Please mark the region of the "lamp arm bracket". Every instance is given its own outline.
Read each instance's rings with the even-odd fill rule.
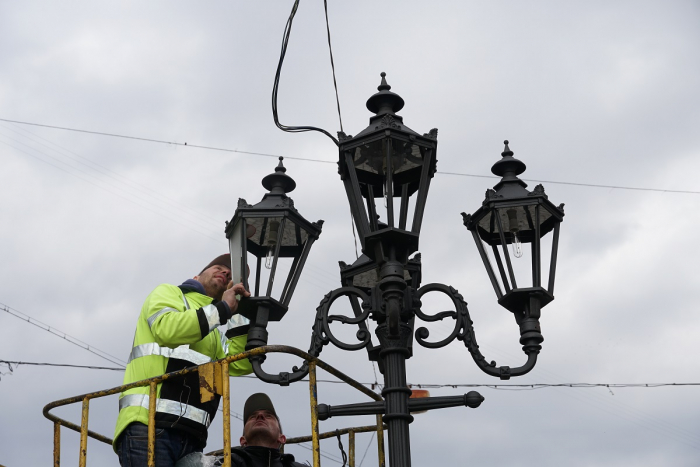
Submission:
[[[341,341],[335,337],[330,328],[330,323],[335,322],[339,322],[343,324],[360,324],[366,321],[369,316],[371,311],[370,306],[371,302],[369,296],[360,289],[355,287],[341,287],[330,292],[324,297],[317,308],[316,318],[313,327],[311,347],[309,353],[317,357],[324,346],[331,342],[336,346],[344,350],[359,350],[368,346],[371,342],[371,336],[366,328],[358,330],[356,335],[360,343],[350,344]],[[355,296],[362,300],[362,313],[355,317],[351,317],[338,315],[329,315],[330,308],[337,299],[344,296],[350,297]]]
[[[484,373],[505,380],[528,373],[535,366],[540,348],[539,344],[543,340],[539,331],[539,323],[533,318],[522,320],[520,324],[521,330],[521,341],[524,351],[528,357],[525,364],[516,368],[511,368],[507,366],[497,366],[495,361],[488,362],[479,349],[472,321],[470,317],[467,305],[462,296],[455,288],[443,284],[433,283],[425,285],[418,290],[418,300],[430,292],[440,292],[449,296],[455,307],[455,311],[445,311],[430,315],[423,313],[420,302],[415,312],[416,316],[422,320],[428,322],[439,321],[446,318],[453,318],[455,322],[455,327],[449,336],[438,342],[427,342],[426,340],[429,335],[428,329],[421,327],[416,330],[416,339],[419,344],[428,348],[439,348],[447,345],[455,339],[462,341],[477,365]]]
[[[445,338],[437,342],[430,342],[426,341],[430,333],[427,328],[421,327],[416,330],[415,336],[418,343],[427,348],[438,348],[446,346],[459,336],[460,330],[463,326],[465,318],[469,321],[469,317],[465,302],[457,290],[450,286],[437,283],[429,283],[417,290],[417,300],[413,302],[414,308],[415,316],[426,322],[430,322],[441,321],[446,318],[453,318],[455,321],[455,325],[451,333]],[[423,296],[430,292],[440,292],[447,295],[452,300],[456,311],[444,311],[431,315],[425,314],[422,310],[422,304],[420,300]]]
[[[281,386],[287,386],[291,383],[296,382],[307,376],[309,372],[308,364],[305,360],[300,369],[299,367],[293,367],[292,373],[286,372],[281,372],[276,375],[265,372],[262,368],[262,364],[265,360],[264,355],[256,355],[249,358],[253,371],[258,378],[264,382],[271,384],[277,384]]]

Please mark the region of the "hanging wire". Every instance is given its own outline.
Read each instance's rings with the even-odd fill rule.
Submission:
[[[339,141],[327,131],[313,126],[290,126],[284,125],[279,122],[278,114],[277,101],[280,76],[283,63],[287,49],[293,20],[296,14],[300,0],[295,0],[294,4],[284,30],[280,57],[275,76],[272,93],[272,108],[273,118],[276,126],[282,130],[288,132],[295,132],[318,131],[331,138],[336,145],[339,145]],[[329,37],[329,48],[330,46],[330,32],[327,22],[327,26]],[[334,84],[335,82],[335,73],[333,68]],[[337,86],[336,88],[336,98],[337,96]],[[338,110],[340,109],[338,100]]]
[[[327,30],[327,34],[329,49],[330,59],[332,70],[334,87],[335,89],[336,100],[338,113],[341,132],[344,132],[343,127],[340,106],[339,100],[338,91],[336,80],[334,63],[332,51],[331,40],[331,36],[330,32],[328,15],[327,0],[324,0],[324,9],[326,21]]]
[[[2,376],[8,375],[12,376],[14,371],[12,364],[15,364],[16,366],[21,362],[12,362],[4,361],[0,360],[0,364],[2,364],[6,365],[9,371],[8,372],[4,372],[0,371],[0,380],[2,380]]]
[[[342,467],[345,467],[347,463],[347,454],[345,453],[341,438],[340,432],[337,428],[335,432],[338,440],[338,445],[342,455],[342,461],[343,459]]]

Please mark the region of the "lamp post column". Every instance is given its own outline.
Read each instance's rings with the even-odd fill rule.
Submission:
[[[410,467],[411,463],[409,424],[414,420],[409,411],[408,401],[411,394],[406,381],[406,360],[411,356],[409,346],[412,335],[412,328],[407,323],[405,314],[411,310],[403,310],[403,298],[406,285],[404,277],[404,265],[395,260],[389,260],[383,264],[380,270],[381,281],[377,285],[382,297],[381,314],[385,314],[385,320],[375,331],[382,349],[379,354],[384,366],[384,387],[382,394],[385,401],[385,411],[384,420],[388,426],[388,446],[390,467]]]
[[[388,439],[389,465],[393,467],[411,467],[409,423],[413,422],[413,417],[409,414],[408,402],[411,391],[407,386],[406,379],[406,359],[410,356],[408,348],[408,342],[411,338],[412,330],[407,324],[401,323],[399,327],[399,336],[395,337],[389,336],[387,324],[381,325],[375,330],[382,347],[380,355],[384,365],[384,388],[382,392],[385,402],[385,414],[383,418],[388,426]]]

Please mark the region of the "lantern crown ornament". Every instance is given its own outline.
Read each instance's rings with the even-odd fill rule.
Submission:
[[[366,103],[367,109],[374,113],[370,118],[370,125],[354,137],[339,132],[339,173],[343,181],[364,253],[373,261],[395,256],[401,262],[406,262],[409,255],[418,250],[418,240],[430,182],[436,170],[437,128],[422,136],[405,125],[402,117],[396,114],[404,105],[403,98],[390,90],[391,86],[386,82],[386,74],[382,72],[378,92],[371,96]]]

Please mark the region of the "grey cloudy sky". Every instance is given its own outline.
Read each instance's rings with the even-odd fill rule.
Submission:
[[[699,191],[700,65],[700,5],[697,1],[479,2],[328,2],[344,130],[355,135],[369,123],[364,101],[376,91],[381,70],[407,104],[400,114],[417,133],[439,128],[438,171],[488,176],[506,138],[528,169],[522,178],[603,185]],[[332,162],[284,161],[298,186],[291,196],[305,218],[326,220],[284,322],[270,325],[270,342],[307,349],[315,308],[325,293],[339,285],[337,263],[355,258],[349,210],[335,164],[337,147],[319,133],[287,134],[273,126],[270,98],[283,30],[293,2],[148,2],[40,1],[0,2],[0,118],[146,138]],[[0,302],[123,360],[128,357],[136,318],[146,295],[160,282],[179,284],[228,247],[222,229],[240,197],[256,203],[264,193],[259,181],[275,167],[275,158],[70,132],[0,121],[0,244],[2,248]],[[700,383],[700,319],[697,310],[700,215],[700,194],[665,193],[544,183],[553,203],[565,202],[555,301],[543,311],[544,348],[535,371],[510,383]],[[411,427],[413,465],[532,466],[697,466],[700,462],[698,386],[657,388],[558,388],[523,391],[479,389],[486,399],[480,408],[443,410],[417,416]],[[524,362],[512,316],[498,306],[479,257],[458,213],[475,211],[495,180],[437,173],[432,184],[422,234],[423,283],[442,282],[456,287],[468,302],[485,357],[513,367]],[[19,366],[11,373],[0,364],[0,465],[48,465],[52,455],[52,425],[40,413],[47,402],[121,384],[122,372]],[[281,122],[339,130],[326,40],[322,1],[302,1],[294,25],[278,93]],[[0,310],[0,360],[108,366],[112,363]],[[418,348],[408,365],[408,382],[445,384],[498,383],[478,370],[460,343],[437,350]],[[308,393],[304,383],[281,389],[243,378],[232,380],[232,410],[239,412],[249,393],[268,390],[279,403],[288,436],[309,433]],[[349,353],[326,347],[321,358],[361,381],[374,382],[374,372],[364,353]],[[117,413],[116,397],[92,403],[90,428],[111,437]],[[321,403],[362,402],[363,396],[334,384],[320,385]],[[88,465],[118,465],[110,447],[91,440],[88,449]],[[78,435],[63,429],[63,465],[77,464]],[[321,430],[371,423],[372,418],[323,421]],[[358,458],[371,443],[364,465],[377,465],[369,435],[358,436]],[[270,371],[289,370],[296,360],[272,356],[266,363]],[[221,447],[220,417],[212,427],[208,449]],[[78,422],[79,406],[55,412]],[[469,389],[431,389],[432,395],[455,395]],[[330,440],[321,449],[338,459],[337,444]],[[309,450],[289,447],[299,460],[311,459]],[[437,336],[450,330],[444,325],[430,328]]]

